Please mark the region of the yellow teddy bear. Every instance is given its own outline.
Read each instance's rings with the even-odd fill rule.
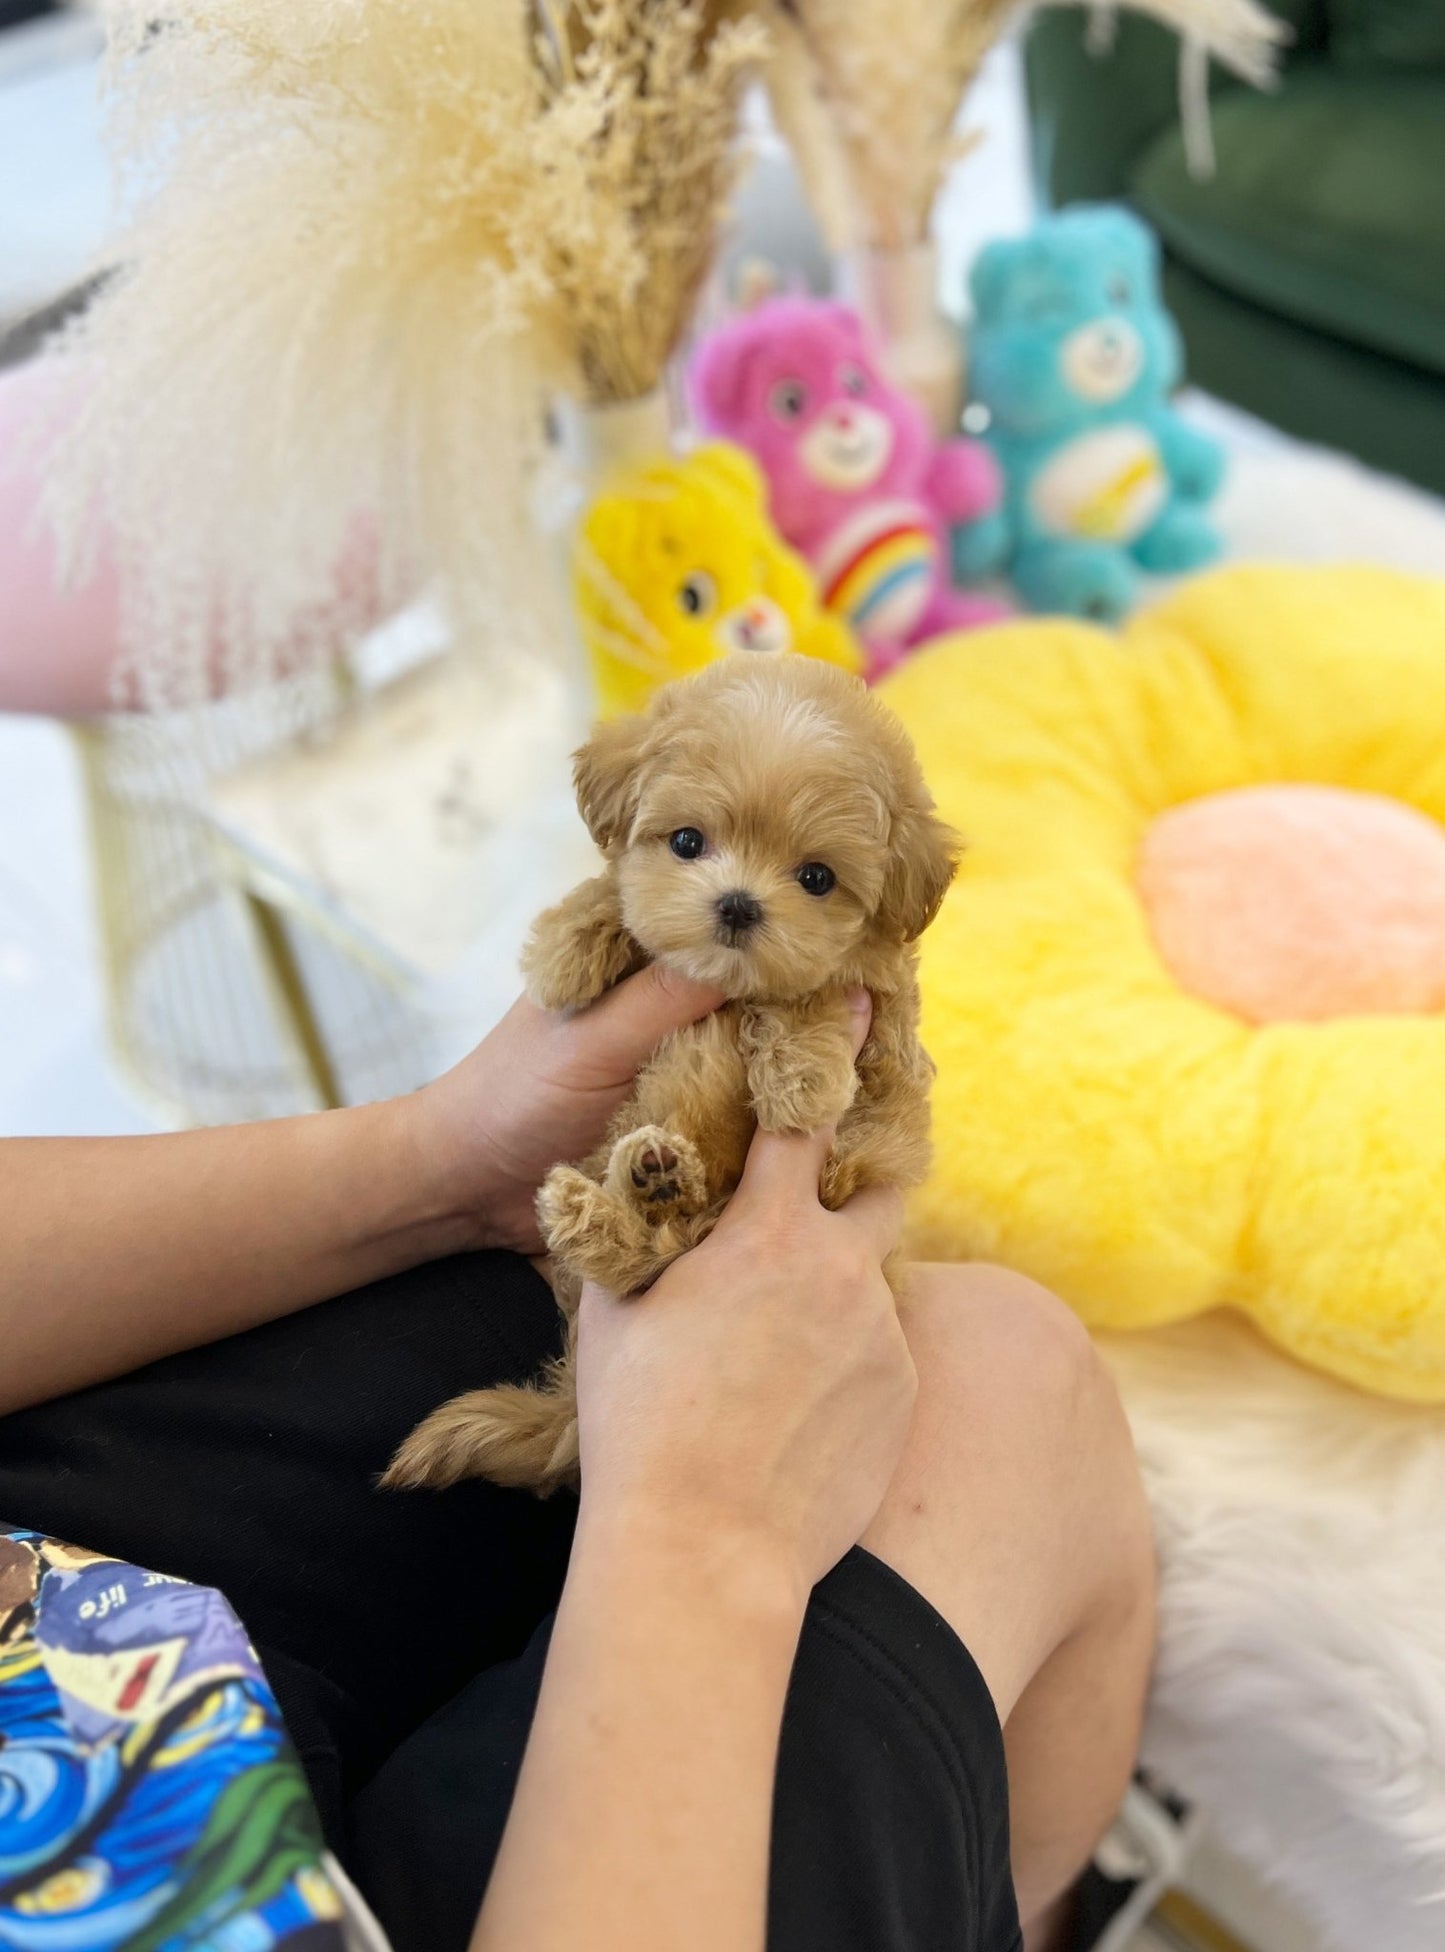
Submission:
[[[764,478],[749,456],[727,443],[713,443],[680,458],[662,456],[614,473],[586,514],[574,551],[574,595],[604,717],[641,709],[661,684],[698,670],[726,653],[799,651],[859,672],[862,662],[857,645],[841,621],[822,607],[808,566],[780,539],[767,516]]]

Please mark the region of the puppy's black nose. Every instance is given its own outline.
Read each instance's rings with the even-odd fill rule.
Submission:
[[[732,890],[719,897],[716,904],[716,910],[720,923],[731,933],[744,934],[756,926],[762,917],[762,909],[757,900],[743,890]]]

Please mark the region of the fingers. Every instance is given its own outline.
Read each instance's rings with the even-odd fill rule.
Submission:
[[[765,1205],[775,1207],[805,1203],[816,1206],[821,1174],[835,1136],[831,1127],[815,1133],[756,1133],[749,1148],[743,1176],[731,1204],[746,1213]]]
[[[831,1131],[814,1134],[758,1134],[750,1151],[744,1179],[717,1225],[717,1233],[725,1236],[732,1228],[758,1219],[806,1213],[819,1214],[818,1185],[833,1137]],[[829,1224],[842,1224],[854,1231],[865,1251],[881,1265],[900,1245],[906,1204],[899,1189],[874,1185],[859,1192],[829,1216]]]
[[[881,1262],[899,1246],[902,1234],[905,1206],[902,1194],[894,1187],[872,1186],[858,1192],[838,1210],[838,1215],[861,1232]]]
[[[584,1326],[588,1318],[617,1304],[618,1297],[611,1291],[588,1279],[582,1284],[578,1304],[578,1312]]]
[[[620,983],[573,1021],[574,1030],[586,1039],[588,1059],[599,1069],[623,1078],[633,1076],[666,1036],[712,1013],[725,999],[723,991],[691,982],[655,963]]]

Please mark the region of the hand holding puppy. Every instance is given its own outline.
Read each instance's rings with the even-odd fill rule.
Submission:
[[[578,803],[604,867],[537,922],[522,963],[533,1003],[575,1022],[606,1011],[648,965],[723,996],[721,1006],[663,1039],[591,1153],[556,1164],[541,1185],[536,1209],[570,1336],[539,1383],[473,1392],[442,1406],[401,1445],[383,1483],[441,1486],[471,1475],[546,1492],[577,1481],[579,1458],[575,1371],[576,1314],[585,1281],[620,1296],[649,1292],[672,1263],[709,1238],[739,1187],[756,1133],[832,1133],[819,1162],[816,1201],[837,1211],[866,1189],[904,1190],[921,1182],[929,1162],[928,1093],[933,1069],[920,1043],[916,940],[941,905],[953,873],[957,841],[938,817],[915,754],[898,720],[854,676],[808,658],[739,655],[662,689],[644,714],[603,724],[575,758]],[[861,988],[873,998],[870,1031],[856,1061],[851,993]]]
[[[898,1461],[912,1410],[917,1378],[883,1265],[898,1243],[903,1203],[894,1189],[870,1188],[833,1213],[822,1207],[817,1191],[833,1133],[755,1136],[738,1190],[708,1239],[665,1271],[640,1307],[591,1285],[583,1289],[579,1318],[578,1410],[583,1476],[582,1526],[593,1538],[615,1526],[664,1549],[734,1551],[763,1578],[781,1574],[800,1610],[809,1590],[859,1538],[875,1514]],[[856,1014],[855,1045],[861,1049],[871,1014],[866,1006]]]
[[[464,1223],[471,1249],[503,1248],[531,1255],[543,1252],[536,1211],[537,1190],[557,1160],[585,1157],[600,1143],[614,1115],[630,1095],[638,1072],[666,1038],[707,1015],[724,1000],[722,990],[693,982],[656,963],[626,978],[590,1009],[564,1017],[522,996],[480,1044],[448,1072],[416,1093],[416,1129],[430,1163],[424,1177],[448,1212]]]

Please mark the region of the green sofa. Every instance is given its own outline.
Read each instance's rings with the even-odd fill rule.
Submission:
[[[1370,462],[1445,493],[1445,0],[1270,0],[1295,31],[1278,90],[1263,94],[1216,74],[1210,99],[1217,168],[1211,180],[1196,180],[1187,169],[1178,114],[1178,42],[1152,23],[1120,17],[1113,53],[1096,56],[1085,45],[1086,24],[1077,10],[1045,10],[1029,34],[1026,62],[1035,168],[1047,202],[1122,198],[1151,221],[1164,242],[1166,294],[1185,335],[1190,379],[1301,437],[1352,451]]]

